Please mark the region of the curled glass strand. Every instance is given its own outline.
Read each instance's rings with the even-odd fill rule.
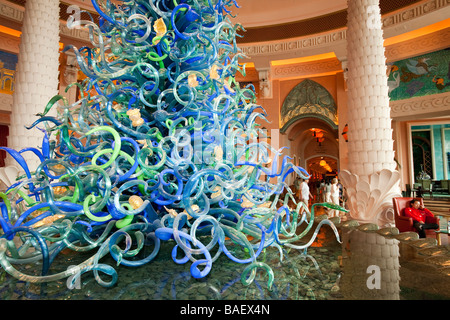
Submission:
[[[256,268],[261,268],[265,270],[267,272],[268,276],[267,286],[269,290],[272,290],[272,288],[274,280],[274,275],[272,269],[266,263],[260,262],[254,262],[245,268],[242,274],[241,279],[241,280],[244,285],[248,285],[250,284],[254,281],[256,274]],[[250,272],[250,276],[246,279],[248,272]]]

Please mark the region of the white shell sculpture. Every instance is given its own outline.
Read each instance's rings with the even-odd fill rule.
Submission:
[[[350,216],[354,219],[366,223],[375,223],[381,226],[390,225],[394,220],[392,205],[392,197],[400,196],[400,189],[398,185],[400,178],[400,172],[387,169],[383,169],[379,173],[375,173],[369,176],[359,176],[344,169],[339,175],[342,182],[346,187],[346,191],[348,199],[347,204],[350,211]]]

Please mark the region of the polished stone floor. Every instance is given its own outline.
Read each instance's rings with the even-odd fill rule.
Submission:
[[[164,242],[158,255],[153,261],[141,267],[129,267],[119,266],[109,255],[100,261],[117,269],[118,282],[111,288],[102,287],[96,280],[93,271],[83,274],[79,283],[72,290],[68,287],[66,279],[58,281],[40,284],[27,283],[13,278],[3,270],[0,271],[0,300],[179,300],[232,300],[236,301],[259,300],[414,300],[450,300],[450,273],[446,272],[446,261],[438,261],[433,256],[436,252],[427,252],[421,249],[418,255],[410,246],[391,238],[387,238],[374,232],[368,232],[357,229],[340,229],[340,244],[329,226],[323,226],[314,243],[306,251],[283,247],[282,256],[276,247],[269,247],[257,258],[272,268],[274,279],[272,287],[268,288],[270,276],[264,269],[257,269],[254,281],[245,285],[242,280],[244,270],[247,265],[237,263],[222,255],[214,263],[210,273],[203,279],[194,279],[190,273],[191,262],[176,264],[170,256],[175,242]],[[68,251],[59,255],[52,265],[51,273],[61,271],[88,258],[94,253],[80,254]],[[41,267],[39,263],[19,267],[25,273],[38,275]],[[230,243],[229,249],[237,256],[245,257],[246,252]],[[109,281],[111,277],[100,273],[100,277],[105,281]]]

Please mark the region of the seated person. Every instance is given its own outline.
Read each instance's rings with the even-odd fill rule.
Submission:
[[[426,237],[425,233],[425,229],[438,229],[439,225],[435,223],[426,223],[427,217],[434,218],[434,215],[420,203],[420,200],[416,199],[410,200],[410,207],[405,208],[405,216],[409,217],[413,219],[413,225],[415,229],[416,229],[418,233],[420,238],[424,238]]]

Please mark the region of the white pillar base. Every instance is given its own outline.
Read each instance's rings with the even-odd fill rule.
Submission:
[[[400,176],[400,172],[393,170],[384,169],[369,176],[360,176],[352,173],[346,170],[341,171],[339,176],[346,189],[348,199],[347,203],[351,218],[361,223],[374,223],[382,227],[394,226],[394,216],[392,198],[401,196],[401,191],[399,186]]]

